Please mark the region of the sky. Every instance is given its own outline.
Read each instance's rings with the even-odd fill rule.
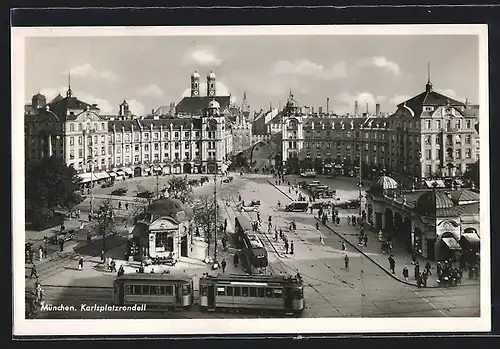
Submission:
[[[478,37],[471,35],[376,35],[354,36],[332,35],[310,36],[234,36],[68,37],[32,37],[26,39],[25,54],[25,98],[27,102],[39,91],[49,100],[59,93],[65,96],[68,83],[68,72],[71,72],[71,87],[74,95],[85,102],[98,104],[103,114],[117,113],[119,104],[126,98],[132,112],[137,115],[144,115],[160,106],[179,102],[184,95],[189,95],[191,73],[196,70],[201,76],[202,96],[207,74],[212,71],[217,75],[217,95],[231,95],[234,102],[240,104],[245,90],[252,111],[283,106],[291,90],[299,105],[326,108],[326,99],[329,98],[329,110],[340,114],[354,111],[354,100],[358,101],[361,111],[374,111],[376,103],[381,103],[381,112],[394,112],[397,104],[424,91],[430,62],[431,80],[435,90],[460,101],[479,102],[479,60]]]

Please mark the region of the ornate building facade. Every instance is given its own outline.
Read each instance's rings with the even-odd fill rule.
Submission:
[[[25,155],[27,161],[54,155],[63,158],[67,164],[73,167],[80,173],[95,172],[95,180],[110,176],[109,172],[132,176],[137,176],[155,173],[204,173],[213,172],[217,163],[219,170],[224,170],[226,160],[232,149],[232,136],[227,128],[224,116],[220,110],[220,104],[214,99],[210,100],[200,113],[189,118],[153,119],[132,118],[125,100],[120,106],[120,115],[110,119],[101,116],[98,107],[84,102],[75,97],[69,87],[66,98],[58,98],[44,105],[42,96],[34,95],[32,103],[31,111],[25,114]],[[84,181],[91,180],[83,175]]]
[[[337,171],[345,175],[356,175],[361,160],[363,171],[369,171],[376,175],[382,172],[387,172],[398,178],[406,177],[416,179],[446,177],[459,177],[473,164],[478,160],[479,149],[479,134],[475,126],[479,120],[479,107],[459,102],[434,91],[429,80],[424,92],[398,105],[395,113],[387,117],[371,116],[365,114],[361,117],[339,117],[335,115],[317,113],[312,115],[303,113],[296,100],[290,95],[287,104],[277,117],[280,118],[282,138],[282,157],[284,166],[294,161],[302,163],[301,167],[324,172]]]

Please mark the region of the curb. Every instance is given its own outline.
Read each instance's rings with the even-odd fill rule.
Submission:
[[[399,278],[393,274],[378,262],[369,256],[362,250],[357,246],[349,241],[344,237],[338,233],[332,228],[327,225],[323,225],[352,247],[380,268],[387,274],[397,281],[407,285],[419,288],[416,284],[408,282]],[[290,196],[270,181],[268,179],[268,183],[272,185],[276,189],[289,198],[289,199],[294,200]],[[475,283],[473,284],[462,285],[452,286],[455,287],[459,287],[476,286],[480,284]],[[440,286],[428,286],[424,288],[443,288]],[[315,220],[321,222],[315,215],[314,217]]]

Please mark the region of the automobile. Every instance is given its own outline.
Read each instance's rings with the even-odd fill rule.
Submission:
[[[285,206],[285,211],[291,212],[292,211],[299,211],[306,212],[308,208],[309,204],[307,201],[293,201]]]
[[[256,206],[241,206],[240,209],[241,212],[256,212],[258,209],[258,207]]]
[[[153,197],[154,195],[154,193],[150,191],[146,191],[148,190],[140,192],[139,192],[135,195],[140,198],[144,198],[148,199]]]
[[[304,172],[300,173],[300,176],[304,178],[314,178],[316,177],[316,173],[311,171],[306,171],[308,172]]]
[[[335,207],[335,204],[330,202],[313,202],[310,207],[312,207],[314,209],[318,209],[322,207],[324,209],[330,209],[332,206]]]
[[[354,209],[359,208],[360,204],[360,200],[358,199],[353,199],[339,205],[341,208],[346,209]]]
[[[113,187],[114,183],[110,181],[108,181],[104,182],[101,186],[101,188],[104,188]]]
[[[65,242],[70,241],[75,239],[75,231],[74,229],[71,229],[60,232],[59,232],[49,238],[48,242],[52,244],[56,244],[59,242],[58,241],[62,240]]]
[[[111,195],[119,196],[123,196],[127,193],[127,189],[125,188],[120,188],[113,190],[111,193]]]
[[[260,200],[252,200],[250,204],[252,206],[259,206],[260,204]]]
[[[225,178],[221,181],[224,183],[230,183],[231,182],[230,178]]]

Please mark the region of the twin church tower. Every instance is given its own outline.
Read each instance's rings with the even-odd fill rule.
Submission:
[[[195,97],[200,96],[200,75],[195,71],[191,76],[191,97]],[[215,81],[216,77],[214,73],[211,71],[207,76],[207,82],[206,80],[207,86],[207,96],[214,97],[216,96],[216,85]]]

